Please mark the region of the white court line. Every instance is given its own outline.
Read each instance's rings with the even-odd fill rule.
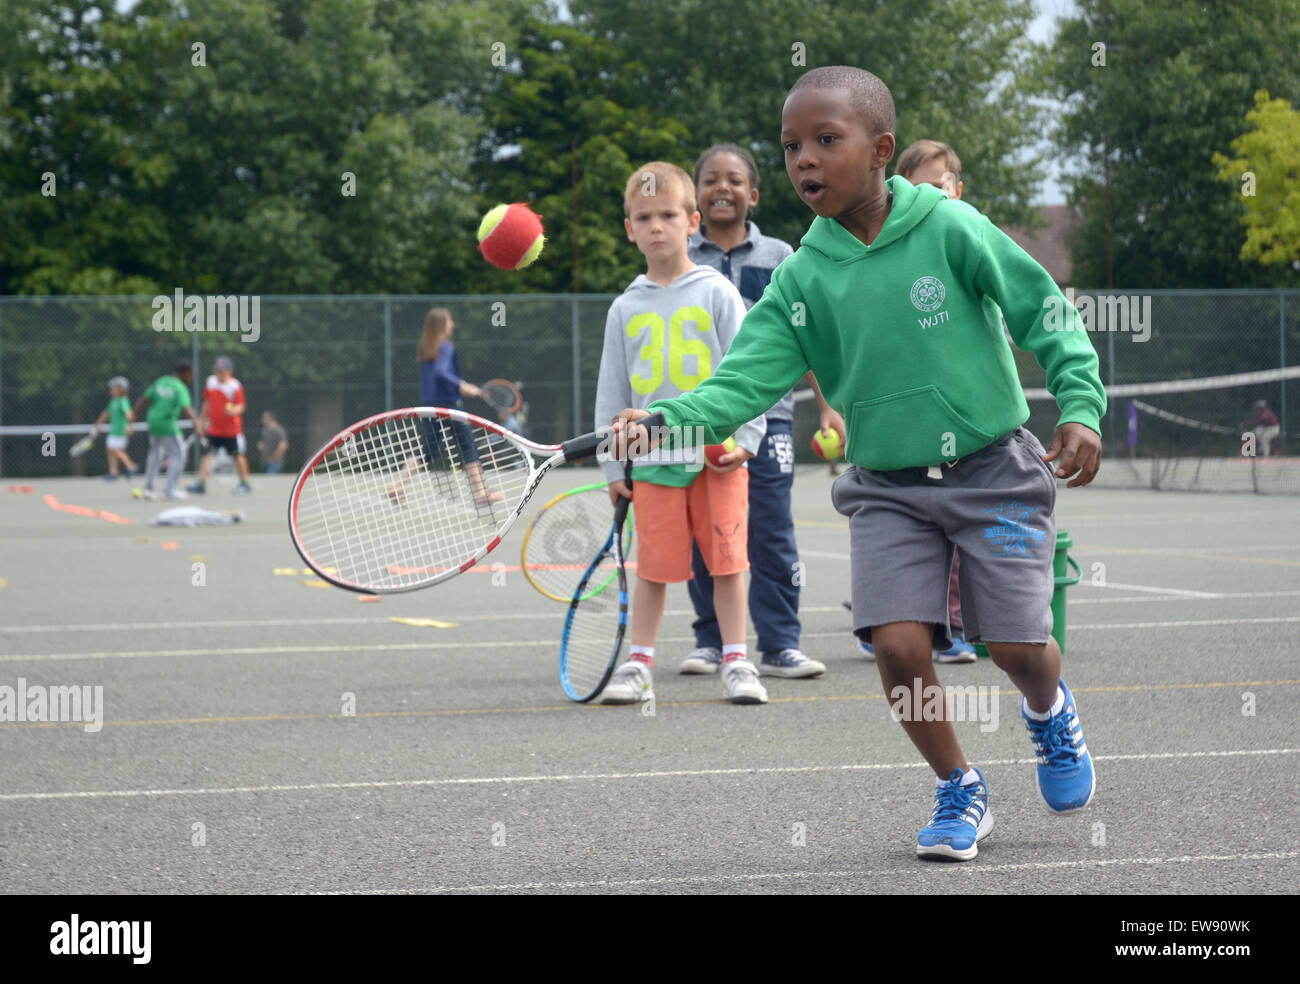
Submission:
[[[1070,632],[1076,629],[1085,630],[1127,629],[1140,628],[1168,628],[1255,624],[1286,623],[1300,622],[1300,616],[1283,616],[1256,618],[1193,620],[1154,622],[1141,622],[1098,624],[1078,624],[1069,626]]]
[[[804,556],[839,560],[844,561],[851,561],[850,555],[841,553],[801,549],[797,551],[800,557]]]
[[[1077,605],[1110,604],[1145,604],[1161,602],[1188,602],[1194,600],[1246,599],[1255,598],[1293,597],[1300,596],[1300,591],[1273,591],[1267,592],[1216,593],[1206,593],[1193,599],[1181,595],[1129,597],[1121,597],[1069,598],[1068,603],[1070,609]],[[1084,587],[1089,585],[1082,584],[1078,587]]]
[[[571,774],[399,780],[208,788],[135,790],[105,790],[0,794],[0,802],[75,799],[132,798],[364,789],[414,788],[564,782],[611,781],[617,780],[809,773],[881,771],[928,768],[927,762],[855,764],[835,766],[800,766],[658,771],[587,774]],[[1125,754],[1093,756],[1094,761],[1135,761],[1300,754],[1300,748]],[[981,766],[1021,765],[1037,763],[1035,758],[980,761]]]
[[[129,631],[204,628],[229,629],[281,626],[363,625],[390,623],[390,616],[343,618],[293,618],[250,620],[227,620],[76,624],[0,627],[0,635],[7,633],[41,633],[95,631]],[[442,613],[445,618],[460,622],[522,620],[546,618],[550,615],[566,616],[568,608],[567,603],[561,606],[557,602],[555,606],[531,612],[502,612],[487,614],[456,614]],[[801,611],[809,613],[833,613],[846,611],[841,605],[820,607],[802,607]],[[694,610],[672,609],[664,611],[665,616],[696,616]],[[405,613],[392,617],[407,617]]]
[[[1169,588],[1154,586],[1109,582],[1101,584],[1090,584],[1090,586],[1111,589],[1167,595],[1175,595],[1201,598],[1216,597],[1215,593],[1194,590]]]
[[[684,885],[739,884],[767,881],[805,881],[819,879],[857,879],[877,877],[897,878],[899,869],[770,872],[736,875],[657,877],[643,879],[514,883],[471,885],[441,885],[424,888],[341,890],[300,893],[310,895],[391,895],[505,892],[532,890],[577,890],[603,888],[629,888]],[[937,877],[944,877],[949,873],[967,876],[996,874],[1019,871],[1042,871],[1068,869],[1267,860],[1287,860],[1300,858],[1300,851],[1136,858],[1066,860],[1059,861],[1000,864],[929,865],[915,869],[935,872]]]
[[[257,656],[326,653],[349,651],[357,653],[378,652],[496,649],[536,647],[536,639],[516,641],[473,641],[364,644],[343,643],[332,645],[196,649],[161,651],[156,650],[31,654],[0,654],[0,662],[37,662],[174,657],[190,657]],[[1147,628],[1172,628],[1300,622],[1300,616],[1094,624],[1073,624],[1069,631]],[[835,632],[803,633],[803,639],[846,639],[852,634],[847,630]],[[691,642],[692,636],[660,636],[661,643]]]

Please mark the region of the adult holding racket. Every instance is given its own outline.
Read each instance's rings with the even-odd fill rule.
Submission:
[[[462,397],[482,397],[482,389],[462,378],[455,347],[450,340],[456,325],[447,308],[432,308],[426,314],[417,352],[420,369],[420,402],[422,406],[463,409]],[[433,468],[435,452],[448,459],[453,468],[458,464],[463,467],[477,505],[487,506],[504,498],[502,492],[485,487],[478,448],[470,428],[457,419],[446,419],[438,428],[428,419],[423,422],[425,438],[424,463]],[[420,465],[421,458],[413,456],[407,460],[396,483],[388,491],[388,498],[400,506],[406,503],[405,484]]]

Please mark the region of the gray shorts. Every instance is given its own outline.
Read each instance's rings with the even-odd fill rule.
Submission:
[[[835,481],[832,492],[835,509],[849,518],[852,561],[852,599],[855,633],[870,643],[870,627],[903,620],[934,624],[934,647],[945,650],[952,645],[947,600],[954,545],[960,548],[959,582],[965,638],[971,642],[1047,643],[1053,626],[1050,604],[1054,587],[1052,567],[1055,544],[1056,479],[1040,442],[1023,426],[950,466],[940,465],[937,479],[925,467],[883,472],[851,467]]]

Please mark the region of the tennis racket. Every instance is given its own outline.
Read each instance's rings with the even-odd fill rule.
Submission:
[[[528,582],[544,596],[565,604],[571,602],[592,558],[608,536],[608,483],[597,483],[570,490],[555,497],[546,503],[530,523],[525,533],[521,550],[521,566]],[[604,577],[588,584],[588,597],[605,590],[616,578],[612,567]],[[634,522],[625,524],[623,539],[624,556],[630,555],[634,532]]]
[[[77,458],[89,451],[95,442],[97,436],[96,431],[78,440],[69,450],[70,457]]]
[[[505,413],[515,413],[522,407],[522,395],[519,389],[512,383],[505,379],[497,378],[484,383],[480,388],[482,399],[498,411]]]
[[[409,591],[439,583],[470,569],[502,541],[545,476],[555,466],[594,455],[608,435],[591,432],[559,445],[543,445],[528,440],[484,418],[449,408],[407,408],[374,415],[341,431],[309,458],[292,487],[288,515],[291,538],[302,559],[326,581],[350,590],[379,594]],[[661,414],[638,421],[648,427],[664,426]]]
[[[619,659],[628,618],[628,598],[623,533],[629,509],[629,499],[620,497],[614,508],[613,524],[598,552],[588,565],[572,597],[561,641],[559,672],[561,686],[569,697],[578,702],[588,702],[604,689]],[[616,579],[617,591],[592,590],[591,585]],[[630,465],[624,474],[631,489]]]

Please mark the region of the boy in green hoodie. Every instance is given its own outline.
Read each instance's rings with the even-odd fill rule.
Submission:
[[[916,838],[920,857],[969,860],[992,827],[985,777],[966,761],[951,721],[915,711],[938,684],[930,652],[951,646],[946,597],[954,545],[962,550],[961,588],[968,641],[983,642],[1023,695],[1021,710],[1037,752],[1037,783],[1050,809],[1061,813],[1086,807],[1095,790],[1095,776],[1072,695],[1060,675],[1061,653],[1050,634],[1056,478],[1072,476],[1070,487],[1091,483],[1101,461],[1099,422],[1106,405],[1095,352],[1079,320],[1045,270],[976,210],[930,186],[883,176],[895,149],[893,99],[883,81],[859,68],[836,66],[810,70],[792,88],[783,107],[781,137],[788,175],[800,196],[817,215],[797,252],[780,266],[712,377],[678,398],[620,412],[614,422],[614,453],[651,439],[636,419],[662,410],[668,428],[702,427],[706,441],[717,439],[768,407],[810,368],[830,403],[848,422],[847,460],[854,465],[835,482],[832,501],[850,521],[855,633],[875,647],[877,665],[896,716],[937,777],[934,811]],[[1062,413],[1049,452],[1022,426],[1029,413],[1002,325],[1003,316],[1016,345],[1035,354]],[[1043,313],[1060,303],[1072,318],[1065,331],[1050,331]]]

